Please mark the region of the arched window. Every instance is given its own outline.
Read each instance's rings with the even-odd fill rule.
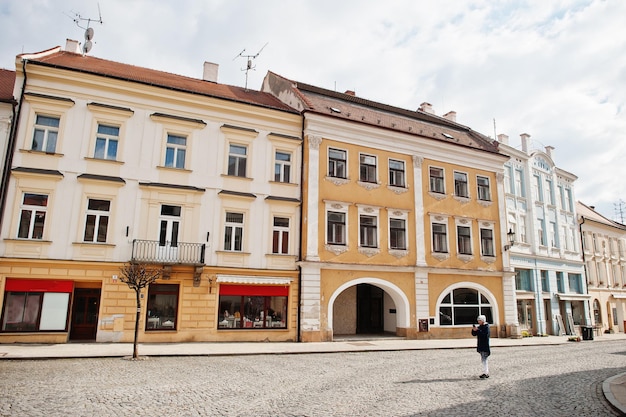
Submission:
[[[602,324],[602,318],[600,304],[599,302],[596,298],[593,303],[594,323],[597,324]]]
[[[476,289],[468,288],[457,288],[448,293],[442,300],[439,306],[439,322],[441,326],[466,325],[470,325],[476,323],[477,316],[481,314],[485,315],[487,319],[487,323],[493,323],[492,307],[486,296]]]

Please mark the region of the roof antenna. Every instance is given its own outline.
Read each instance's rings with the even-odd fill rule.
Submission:
[[[75,22],[77,26],[85,30],[84,37],[85,41],[82,47],[83,56],[88,53],[91,49],[93,45],[92,41],[94,34],[94,30],[90,26],[91,22],[103,23],[101,15],[100,7],[98,2],[98,11],[99,15],[98,19],[84,18],[78,13],[74,13],[74,17],[68,16]],[[86,27],[81,26],[80,22],[86,21],[87,23]]]
[[[243,55],[245,51],[245,47],[233,60],[234,60],[240,57],[248,58],[247,59],[247,65],[245,69],[242,68],[242,71],[245,71],[246,75],[245,82],[245,88],[247,91],[248,73],[251,70],[255,70],[256,66],[253,65],[252,60],[256,59],[264,48],[267,46],[268,42],[266,42],[266,43],[256,54],[252,55]]]

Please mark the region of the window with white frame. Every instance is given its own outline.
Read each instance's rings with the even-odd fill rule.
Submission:
[[[291,157],[292,157],[291,153],[280,151],[276,151],[275,158],[274,181],[279,182],[289,183],[291,179]]]
[[[472,255],[471,232],[471,227],[463,225],[457,225],[457,241],[458,253],[464,255]]]
[[[185,169],[185,159],[186,153],[187,141],[186,137],[170,134],[168,134],[167,137],[165,155],[165,162],[164,166],[172,168]]]
[[[333,211],[327,211],[327,243],[334,245],[346,245],[346,213]]]
[[[372,155],[360,154],[360,171],[359,180],[362,182],[376,183],[377,181],[376,171],[377,167],[377,157]]]
[[[22,200],[19,224],[17,237],[23,239],[34,239],[39,240],[43,239],[43,235],[47,211],[48,195],[31,193],[24,193]]]
[[[94,154],[94,158],[99,159],[116,160],[118,147],[120,127],[116,126],[98,124],[96,138]]]
[[[448,253],[447,232],[447,224],[442,222],[431,222],[432,232],[432,236],[433,252],[440,253]]]
[[[402,187],[406,187],[405,176],[405,165],[404,161],[397,160],[393,159],[389,159],[389,183],[391,186]]]
[[[542,218],[538,218],[537,221],[537,228],[538,226],[537,232],[537,236],[539,245],[544,246],[546,246],[545,224],[545,220]]]
[[[457,288],[446,294],[438,306],[439,318],[439,324],[442,326],[471,325],[475,323],[477,315],[485,315],[487,323],[493,323],[493,316],[492,307],[487,297],[481,291],[470,288]]]
[[[459,172],[454,170],[454,174],[455,194],[456,196],[465,198],[469,197],[468,182],[468,178],[467,173]]]
[[[105,243],[107,240],[107,234],[110,211],[110,201],[106,200],[88,198],[86,218],[83,242],[92,242]]]
[[[557,187],[558,189],[559,199],[561,207],[561,209],[565,210],[565,200],[564,189],[562,185],[560,183]]]
[[[181,206],[162,204],[161,207],[161,212],[159,224],[159,247],[169,247],[174,248],[178,247],[180,225],[181,221]]]
[[[344,178],[345,180],[347,173],[347,152],[344,150],[329,148],[328,161],[328,177]]]
[[[273,220],[273,228],[272,249],[272,253],[277,254],[289,254],[289,229],[290,219],[285,217],[281,217],[275,216]]]
[[[505,167],[505,178],[504,183],[505,189],[505,193],[511,193],[513,188],[512,182],[513,180],[513,174],[512,167],[507,165]]]
[[[361,247],[367,247],[374,248],[378,247],[377,228],[377,217],[368,215],[359,215],[359,241]]]
[[[243,145],[233,144],[229,144],[228,171],[228,175],[242,177],[246,177],[247,153],[247,146]]]
[[[429,167],[429,171],[430,189],[431,192],[445,194],[444,179],[444,171],[442,168],[434,167]]]
[[[478,199],[484,201],[491,201],[490,188],[490,182],[488,177],[481,176],[477,176],[477,191]]]
[[[549,242],[551,247],[559,247],[557,235],[558,231],[557,230],[557,226],[556,222],[552,221],[550,221],[550,231],[549,229],[550,237],[550,242]]]
[[[521,214],[518,218],[519,222],[518,229],[516,235],[517,236],[519,236],[519,241],[523,243],[527,243],[527,236],[526,232],[527,228],[526,221],[526,216]]]
[[[243,249],[244,213],[226,212],[225,223],[224,250],[227,251],[242,251]]]
[[[406,220],[402,218],[389,217],[389,239],[390,249],[397,250],[407,250],[407,245]]]
[[[523,174],[525,172],[521,169],[515,169],[515,195],[519,197],[526,197],[524,183]]]
[[[494,247],[494,233],[492,228],[487,228],[481,227],[480,229],[481,251],[481,255],[491,257],[495,256]]]
[[[572,192],[570,188],[567,188],[565,191],[565,210],[572,212],[573,211],[572,200]]]
[[[543,201],[543,193],[541,179],[539,175],[534,175],[533,177],[535,182],[533,188],[533,197],[534,201]]]
[[[548,178],[547,177],[545,181],[546,187],[545,186],[546,199],[547,203],[551,205],[554,205],[554,194],[553,185],[552,181]]]
[[[59,131],[60,119],[56,117],[37,114],[35,122],[33,138],[31,146],[31,150],[38,151],[49,153],[55,153]]]
[[[565,243],[564,244],[564,249],[567,250],[571,250],[571,248],[569,242],[570,242],[568,234],[568,227],[566,226],[561,226],[561,231],[560,240]]]

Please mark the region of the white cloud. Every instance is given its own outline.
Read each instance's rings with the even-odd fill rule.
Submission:
[[[537,146],[554,145],[556,164],[578,176],[577,197],[612,218],[614,202],[626,198],[626,137],[626,36],[623,30],[626,2],[611,0],[528,0],[520,2],[493,0],[418,2],[410,0],[378,1],[278,1],[211,0],[207,1],[99,0],[104,23],[90,22],[95,31],[95,44],[90,54],[107,59],[201,78],[203,61],[219,63],[219,82],[244,86],[246,57],[236,57],[245,48],[243,55],[254,55],[267,43],[261,54],[252,61],[256,69],[248,73],[248,87],[258,89],[268,69],[292,79],[340,91],[355,90],[358,96],[414,110],[424,101],[431,102],[439,115],[454,109],[458,114],[458,121],[493,137],[495,120],[497,133],[509,134],[512,146],[519,143],[519,133],[529,133]],[[76,14],[97,20],[98,2],[81,0],[27,1],[0,0],[0,67],[14,69],[15,54],[33,52],[64,44],[66,38],[82,40],[84,31],[71,20]]]

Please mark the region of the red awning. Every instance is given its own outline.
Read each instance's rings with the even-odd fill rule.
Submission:
[[[220,295],[258,296],[288,296],[289,290],[289,286],[281,285],[240,285],[220,284]]]
[[[50,280],[38,279],[6,279],[5,291],[24,292],[50,292],[71,293],[73,290],[73,281]]]

